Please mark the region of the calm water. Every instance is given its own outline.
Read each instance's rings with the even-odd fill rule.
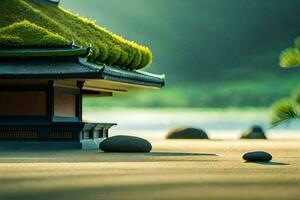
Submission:
[[[112,135],[119,134],[137,135],[154,139],[164,138],[170,129],[177,127],[188,126],[205,129],[211,138],[216,139],[236,139],[240,137],[242,131],[254,125],[259,125],[266,129],[269,138],[276,139],[281,139],[300,138],[300,122],[296,121],[293,122],[288,125],[283,125],[276,128],[269,128],[269,114],[268,110],[218,110],[178,109],[174,110],[170,109],[157,110],[145,109],[110,109],[86,108],[84,111],[84,117],[85,121],[96,122],[113,122],[118,124],[118,126],[114,127],[111,132]]]

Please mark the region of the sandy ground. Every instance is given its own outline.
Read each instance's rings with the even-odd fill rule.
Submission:
[[[174,141],[159,140],[153,141],[154,151],[149,154],[109,154],[98,151],[28,151],[24,152],[0,151],[0,199],[26,200],[43,199],[82,199],[86,200],[109,199],[203,199],[280,199],[284,200],[300,198],[300,140],[279,141]],[[274,158],[272,163],[244,163],[241,158],[242,153],[250,150],[263,150],[271,152]]]

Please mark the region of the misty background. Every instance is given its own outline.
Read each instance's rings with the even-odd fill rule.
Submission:
[[[290,92],[298,86],[300,69],[281,69],[278,65],[279,56],[282,50],[292,45],[295,39],[300,33],[299,18],[300,0],[177,0],[88,0],[84,1],[76,0],[62,0],[60,5],[83,16],[96,20],[98,24],[128,39],[150,47],[154,55],[153,64],[144,70],[160,74],[166,74],[166,87],[159,91],[142,91],[99,100],[91,99],[85,100],[85,106],[115,106],[140,107],[268,107],[275,101],[283,97],[288,96]]]

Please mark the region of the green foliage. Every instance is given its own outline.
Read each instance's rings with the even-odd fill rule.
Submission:
[[[280,66],[286,68],[292,67],[296,67],[300,66],[300,37],[299,37],[295,39],[295,46],[294,48],[292,47],[286,49],[281,53],[280,58]]]
[[[272,107],[271,124],[274,126],[276,126],[283,123],[288,122],[291,120],[295,119],[300,118],[300,88],[298,88],[292,93],[288,99],[284,99],[279,101],[275,103]]]
[[[297,107],[297,106],[294,102],[289,99],[285,99],[287,100],[282,100],[276,103],[272,106],[271,125],[274,126],[276,126],[280,124],[288,122],[293,119],[299,118],[299,113]]]
[[[300,88],[293,93],[290,98],[278,101],[272,107],[271,125],[276,126],[283,123],[288,122],[293,119],[299,118],[300,116]],[[281,53],[280,58],[280,65],[285,68],[293,67],[297,67],[300,66],[300,37],[299,37],[295,39],[295,47],[293,48],[288,48]]]
[[[92,45],[92,53],[88,59],[92,62],[101,63],[111,65],[116,65],[122,67],[126,67],[130,69],[140,69],[148,65],[152,60],[152,52],[146,47],[138,45],[134,42],[128,41],[121,37],[112,33],[104,28],[97,25],[92,21],[78,16],[64,9],[58,7],[25,0],[1,0],[0,5],[1,10],[0,15],[0,28],[2,28],[0,32],[0,44],[3,46],[7,45],[12,46],[59,46],[68,42],[74,40],[77,45],[86,46]]]
[[[285,68],[291,67],[295,67],[300,66],[300,53],[298,49],[296,48],[289,48],[285,50],[284,50],[280,56],[280,66],[281,66]]]

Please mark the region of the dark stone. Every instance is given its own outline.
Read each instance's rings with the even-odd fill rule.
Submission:
[[[272,160],[272,155],[266,152],[261,151],[257,151],[255,152],[250,152],[246,153],[243,155],[243,159],[248,162],[268,162]]]
[[[254,126],[252,127],[248,130],[243,133],[241,139],[267,139],[267,138],[263,130],[260,126]]]
[[[144,139],[136,137],[130,136],[125,136],[119,135],[121,136],[114,136],[106,139],[102,142],[99,144],[100,149],[106,152],[124,152],[130,153],[145,152],[149,152],[152,150],[152,146],[150,142]]]
[[[201,130],[202,129],[190,128],[177,128],[170,131],[167,136],[167,139],[209,139],[209,138],[205,131]]]

